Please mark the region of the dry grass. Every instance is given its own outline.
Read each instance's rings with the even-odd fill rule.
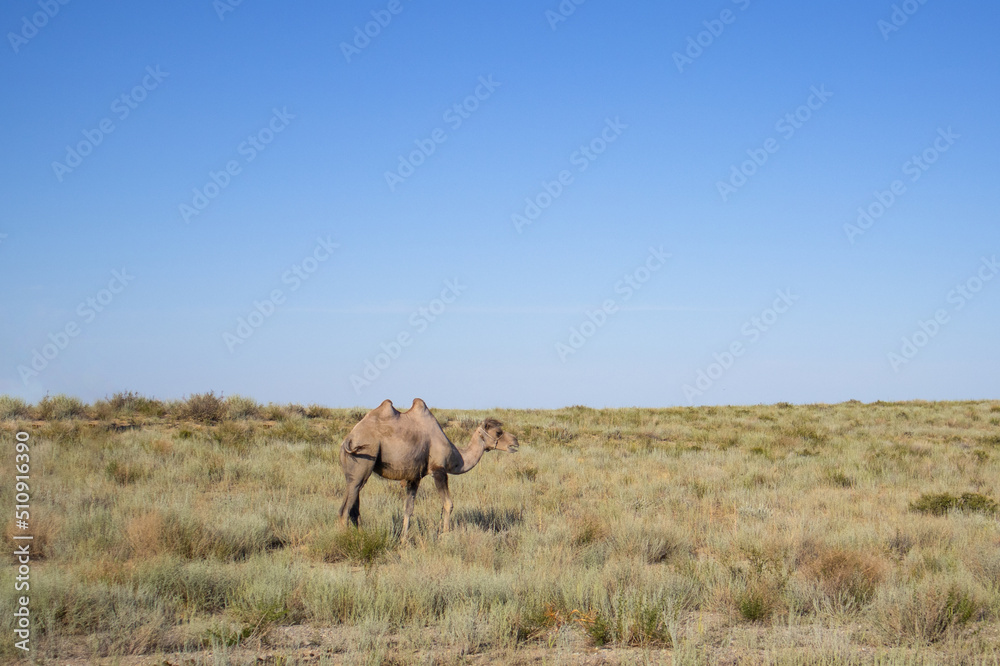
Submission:
[[[403,495],[398,484],[373,479],[362,494],[362,531],[340,529],[335,522],[343,486],[337,446],[363,411],[259,404],[247,397],[206,394],[168,403],[125,392],[89,406],[59,395],[33,405],[0,396],[0,438],[9,451],[17,428],[32,435],[32,523],[44,558],[32,562],[31,597],[39,659],[74,655],[81,661],[170,652],[196,663],[253,662],[264,653],[267,663],[297,663],[304,645],[330,663],[745,663],[984,663],[1000,663],[1000,528],[995,503],[1000,472],[996,402],[902,403],[615,410],[483,411],[436,410],[449,436],[463,442],[486,415],[496,416],[522,441],[518,455],[491,453],[468,475],[452,478],[454,532],[439,535],[440,507],[431,482],[421,486],[408,544],[398,544]],[[0,569],[0,628],[10,635],[14,569]],[[0,490],[0,503],[14,504],[9,483]],[[0,660],[13,655],[9,640],[0,646]]]

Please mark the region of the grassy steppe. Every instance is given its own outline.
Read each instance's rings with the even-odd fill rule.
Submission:
[[[373,478],[362,493],[362,531],[336,526],[343,481],[338,462],[339,443],[364,411],[258,404],[246,398],[203,395],[167,403],[121,393],[89,406],[60,395],[33,405],[0,396],[0,432],[5,458],[0,504],[13,506],[13,443],[16,430],[30,433],[34,545],[30,592],[36,660],[109,658],[112,663],[188,663],[679,663],[877,664],[1000,663],[1000,525],[996,502],[1000,472],[1000,402],[900,403],[651,409],[433,410],[452,440],[462,445],[482,418],[493,415],[520,438],[519,454],[488,453],[473,472],[451,479],[454,531],[440,535],[440,503],[429,479],[420,487],[409,544],[398,544],[403,494],[400,485]],[[0,659],[13,660],[14,565],[0,567]]]

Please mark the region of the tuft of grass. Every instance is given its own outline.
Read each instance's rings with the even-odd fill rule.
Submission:
[[[536,466],[525,465],[515,467],[513,471],[514,476],[519,479],[530,482],[536,480],[539,470]]]
[[[575,436],[574,432],[564,427],[555,427],[546,429],[545,436],[550,442],[561,445],[566,445],[570,443],[574,440]]]
[[[305,410],[305,416],[310,419],[321,418],[327,419],[331,418],[333,414],[333,409],[316,404],[310,404]]]
[[[172,554],[150,556],[138,565],[131,577],[131,583],[139,589],[144,589],[174,603],[187,614],[202,613],[216,613],[226,609],[243,579],[230,565],[211,560],[185,561]]]
[[[671,646],[671,640],[660,608],[649,600],[643,599],[630,599],[623,596],[614,602],[610,610],[596,610],[584,625],[586,632],[596,646],[612,643],[633,646]]]
[[[237,395],[233,395],[226,398],[223,402],[225,410],[225,418],[231,420],[237,420],[256,419],[260,417],[262,409],[260,405],[254,400],[248,397]]]
[[[211,434],[213,440],[225,447],[230,447],[243,452],[247,450],[255,435],[255,427],[245,420],[241,420],[231,421],[227,420],[214,427]]]
[[[161,401],[146,397],[136,392],[130,391],[116,393],[104,400],[95,402],[91,409],[95,417],[101,420],[109,420],[113,418],[133,418],[137,416],[154,417],[163,417],[167,412],[167,406]]]
[[[734,599],[740,618],[749,622],[762,622],[770,619],[780,605],[780,591],[773,583],[762,579],[757,579],[751,581],[743,588],[736,593]]]
[[[807,576],[816,581],[830,602],[839,610],[857,610],[871,601],[884,577],[886,566],[881,560],[870,554],[838,547],[829,547],[818,544],[810,544],[806,549],[803,569]]]
[[[150,475],[150,470],[143,465],[135,462],[126,462],[115,459],[111,459],[105,466],[105,474],[116,483],[120,485],[127,485],[146,478]]]
[[[929,580],[913,588],[894,589],[880,599],[876,615],[878,623],[892,642],[903,645],[907,642],[932,643],[942,640],[954,630],[963,626],[978,618],[983,612],[982,604],[968,589],[953,581]]]
[[[573,536],[572,543],[577,546],[586,546],[603,540],[607,538],[609,534],[607,527],[593,516],[588,516],[578,525]]]
[[[826,479],[833,485],[844,488],[851,488],[855,486],[855,480],[851,477],[839,470],[829,470],[826,474]]]
[[[313,427],[304,415],[295,414],[287,417],[278,423],[271,433],[274,437],[286,440],[310,442],[325,441],[327,437],[322,431]]]
[[[996,447],[1000,447],[1000,434],[991,434],[979,437],[978,441],[982,444],[986,446]]]
[[[226,406],[223,400],[211,391],[207,393],[195,394],[189,397],[180,405],[179,418],[205,423],[215,423],[221,421],[226,415]]]
[[[176,509],[162,514],[162,528],[155,549],[176,554],[185,559],[194,560],[211,558],[232,561],[242,560],[253,554],[264,552],[276,544],[276,536],[265,518],[255,514],[230,516],[225,522],[216,521],[207,516],[203,519],[190,510]]]
[[[267,405],[260,408],[260,414],[261,418],[272,421],[281,421],[285,419],[287,415],[283,406],[273,403],[268,403]]]
[[[28,419],[31,415],[31,407],[22,399],[17,397],[6,395],[0,395],[0,420]]]
[[[35,410],[39,419],[44,421],[79,418],[87,416],[86,406],[77,398],[60,394],[55,396],[45,396],[37,405]]]
[[[361,528],[348,527],[344,528],[338,526],[329,528],[314,539],[312,545],[313,552],[329,563],[345,561],[368,566],[375,564],[398,545],[399,537],[391,531],[383,529]]]
[[[947,514],[950,510],[958,510],[966,512],[977,512],[992,515],[997,514],[998,506],[996,501],[989,497],[978,493],[964,493],[960,496],[956,496],[949,493],[934,493],[930,494],[923,494],[915,501],[910,504],[911,509],[918,512],[939,516]]]
[[[302,619],[302,605],[296,597],[295,591],[298,583],[294,574],[287,570],[268,566],[266,561],[254,562],[250,573],[240,585],[230,591],[227,603],[227,608],[231,615],[246,626],[251,628],[250,636],[263,635],[273,625],[282,621],[294,622]]]
[[[897,557],[901,559],[905,557],[912,549],[915,543],[913,538],[908,534],[902,532],[897,528],[893,536],[889,537],[887,544],[890,551]]]

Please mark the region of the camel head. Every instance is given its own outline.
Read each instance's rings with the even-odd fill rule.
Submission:
[[[491,418],[487,418],[479,427],[476,432],[482,441],[486,450],[499,450],[513,453],[518,451],[519,446],[517,438],[512,434],[503,430],[500,422]]]

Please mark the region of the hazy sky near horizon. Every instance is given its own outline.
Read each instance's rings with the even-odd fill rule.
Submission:
[[[282,5],[244,0],[94,4],[58,0],[16,0],[0,9],[4,209],[0,222],[0,392],[32,399],[63,392],[91,400],[126,389],[165,399],[211,390],[269,401],[374,406],[387,397],[401,406],[420,396],[433,406],[462,408],[722,404],[1000,398],[1000,271],[998,99],[1000,95],[999,5],[978,1],[796,3],[723,0],[703,3],[524,1],[494,4],[400,0]]]

